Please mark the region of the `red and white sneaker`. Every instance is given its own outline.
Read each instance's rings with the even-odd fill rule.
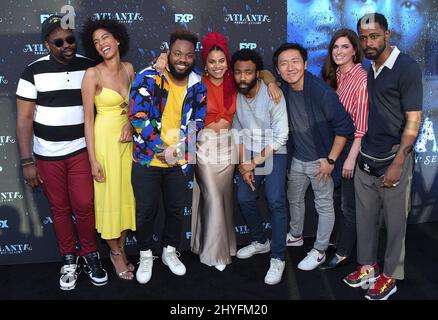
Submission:
[[[292,234],[288,233],[287,232],[286,241],[286,246],[296,246],[294,247],[302,246],[304,242],[302,236],[298,237],[294,237]]]
[[[395,293],[396,293],[397,289],[396,285],[396,281],[394,278],[388,277],[386,276],[382,273],[377,279],[375,283],[368,290],[365,296],[366,299],[371,300],[387,300],[389,296],[390,296]]]
[[[370,266],[364,266],[358,265],[357,270],[347,275],[343,280],[345,283],[354,288],[364,286],[370,283],[375,281],[380,273],[378,264],[376,263]],[[366,287],[369,288],[369,286]]]

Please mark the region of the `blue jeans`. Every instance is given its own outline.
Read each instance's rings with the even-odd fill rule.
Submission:
[[[265,194],[267,202],[271,215],[271,225],[272,231],[271,238],[271,257],[276,259],[285,260],[287,224],[288,226],[287,217],[286,194],[285,190],[286,186],[286,178],[287,154],[273,154],[273,168],[271,173],[267,175],[255,175],[255,186],[256,190],[252,191],[250,187],[243,181],[243,177],[238,172],[237,177],[237,182],[238,192],[237,196],[239,205],[243,215],[250,230],[253,241],[257,241],[260,243],[265,243],[267,238],[263,230],[262,220],[257,205],[257,198],[262,180],[265,179]]]

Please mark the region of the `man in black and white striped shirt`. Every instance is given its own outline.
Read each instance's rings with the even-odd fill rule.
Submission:
[[[37,60],[29,65],[21,75],[16,93],[17,99],[17,133],[25,182],[33,188],[41,184],[50,202],[55,230],[61,254],[64,258],[64,265],[61,271],[60,288],[64,290],[74,289],[79,271],[79,257],[83,256],[85,263],[85,269],[93,283],[98,286],[106,284],[108,279],[106,271],[102,268],[97,247],[93,200],[93,184],[84,135],[84,114],[81,95],[81,82],[86,69],[94,65],[93,61],[76,54],[76,41],[72,30],[61,28],[62,16],[51,16],[42,24],[42,36],[44,43],[50,54]],[[75,232],[78,235],[80,250],[76,249]],[[72,211],[75,216],[76,224],[72,218]],[[32,155],[32,138],[34,159]]]

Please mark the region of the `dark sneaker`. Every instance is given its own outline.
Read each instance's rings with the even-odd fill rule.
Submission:
[[[341,257],[336,254],[331,258],[332,259],[327,260],[322,264],[319,267],[319,269],[325,270],[332,269],[348,264],[349,260],[348,257]]]
[[[375,283],[368,290],[365,296],[366,299],[371,300],[387,300],[389,296],[395,293],[396,293],[397,289],[396,284],[396,280],[390,277],[388,277],[383,274],[381,274],[377,279]]]
[[[98,252],[92,252],[83,257],[84,259],[84,271],[87,273],[91,280],[94,285],[98,286],[102,286],[108,283],[108,278],[106,270],[102,267],[100,259],[100,256]]]
[[[367,283],[375,281],[380,273],[378,264],[376,262],[374,265],[370,266],[358,266],[356,271],[349,274],[343,279],[344,282],[350,286],[355,288],[358,287],[366,285]]]
[[[78,276],[81,270],[79,263],[79,257],[73,254],[68,254],[64,256],[64,264],[61,268],[60,272],[61,276],[59,280],[60,290],[72,290],[75,288]]]

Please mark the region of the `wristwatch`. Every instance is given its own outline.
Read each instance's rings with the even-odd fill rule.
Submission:
[[[331,165],[334,165],[336,161],[328,157],[326,158],[327,162]]]

